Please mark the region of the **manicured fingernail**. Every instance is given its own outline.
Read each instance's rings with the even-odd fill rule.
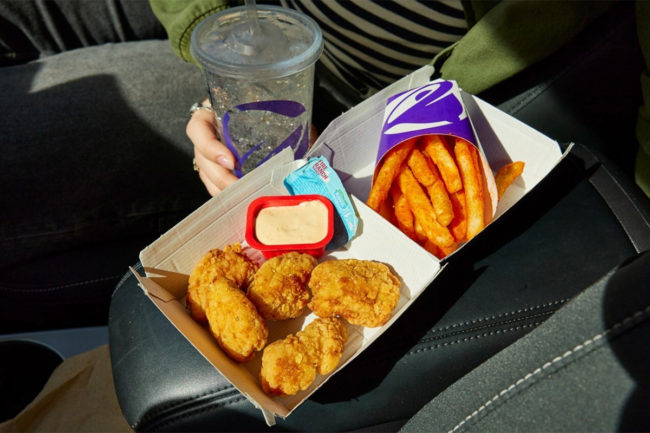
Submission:
[[[218,156],[216,160],[218,164],[225,168],[229,170],[233,170],[234,169],[234,165],[226,156],[220,155],[222,156]]]

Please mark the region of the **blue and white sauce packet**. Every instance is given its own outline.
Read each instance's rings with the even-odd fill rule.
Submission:
[[[325,249],[330,250],[336,249],[344,245],[355,236],[359,221],[347,192],[337,174],[324,156],[309,158],[305,165],[291,173],[284,180],[284,184],[291,195],[318,194],[325,196],[331,201],[337,211],[335,215],[334,228],[334,236]]]

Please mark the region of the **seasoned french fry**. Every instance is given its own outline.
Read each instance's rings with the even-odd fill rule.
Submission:
[[[428,239],[433,243],[440,246],[449,246],[454,243],[454,239],[449,230],[437,222],[432,204],[424,191],[409,168],[406,165],[400,172],[397,179],[400,189],[405,196],[412,211],[416,221],[420,223]]]
[[[449,195],[454,211],[454,217],[448,227],[452,233],[457,243],[465,242],[467,235],[467,227],[466,212],[465,208],[466,204],[465,193],[463,189],[455,193]]]
[[[438,222],[446,227],[451,221],[453,217],[453,211],[451,203],[444,184],[436,167],[421,151],[415,147],[407,159],[407,164],[417,180],[427,191],[435,212]]]
[[[437,257],[438,259],[442,259],[452,253],[458,248],[458,244],[455,243],[448,247],[442,247],[434,244],[429,241],[427,241],[421,246],[426,250]]]
[[[484,219],[485,214],[483,193],[483,183],[480,172],[481,168],[477,164],[476,148],[465,140],[460,138],[455,139],[454,151],[462,179],[465,192],[466,204],[467,228],[467,240],[471,239],[483,229],[485,224]]]
[[[426,188],[435,211],[438,222],[444,226],[448,226],[454,218],[454,212],[451,200],[448,192],[443,181],[442,180],[435,165],[430,160],[426,160],[429,168],[435,179],[434,183]]]
[[[522,161],[516,161],[505,165],[498,170],[495,176],[495,180],[497,188],[498,194],[498,198],[500,199],[507,189],[514,181],[518,177],[522,174],[524,167],[525,163]]]
[[[427,240],[423,242],[421,246],[427,251],[435,256],[439,258],[440,252],[440,251],[439,247],[428,240]]]
[[[479,174],[479,178],[481,182],[481,186],[484,206],[483,210],[484,220],[484,227],[491,221],[493,215],[492,208],[492,203],[490,194],[488,190],[487,180],[484,171],[479,152],[476,147],[472,147],[472,156],[474,161],[474,165],[477,169],[477,173]]]
[[[441,181],[435,183],[427,188],[427,191],[433,206],[437,221],[444,226],[448,226],[453,219],[454,213],[451,201],[449,195],[444,187],[444,183]]]
[[[400,168],[402,164],[413,148],[415,144],[415,139],[411,139],[390,150],[384,158],[383,163],[374,179],[366,204],[376,211],[379,211],[382,202],[385,200],[389,193],[391,185],[397,176]]]
[[[440,177],[433,173],[426,157],[421,151],[416,148],[414,148],[407,159],[407,163],[413,174],[420,184],[427,187],[434,184]]]
[[[409,206],[406,198],[399,188],[399,187],[395,181],[391,188],[390,192],[394,207],[394,213],[398,228],[413,240],[417,241],[415,230],[413,214]]]
[[[458,244],[455,243],[451,245],[446,247],[442,246],[437,247],[439,248],[440,256],[437,257],[439,258],[443,258],[454,252],[458,248]]]
[[[445,184],[446,188],[449,193],[453,193],[458,191],[463,188],[461,177],[452,152],[451,153],[444,141],[444,137],[437,135],[427,135],[422,138],[422,142],[424,151],[436,165]]]
[[[378,213],[387,220],[396,226],[395,214],[393,208],[393,201],[391,197],[387,196],[385,200],[381,204]]]
[[[424,229],[420,223],[420,222],[415,219],[415,216],[414,218],[414,228],[417,242],[421,243],[425,243],[428,240],[427,235]]]

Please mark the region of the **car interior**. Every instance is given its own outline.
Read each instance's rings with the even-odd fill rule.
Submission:
[[[37,396],[53,371],[65,360],[102,345],[108,345],[116,396],[126,422],[135,431],[422,431],[434,430],[571,431],[578,426],[588,431],[642,431],[650,429],[647,406],[650,401],[650,379],[647,372],[650,290],[650,200],[634,182],[635,126],[641,95],[639,77],[645,67],[636,36],[633,2],[620,2],[605,13],[559,51],[537,65],[477,96],[571,150],[546,178],[508,212],[450,260],[443,260],[444,270],[407,311],[383,335],[286,418],[269,427],[262,413],[206,360],[160,312],[142,290],[131,270],[144,275],[138,252],[155,239],[149,234],[105,244],[100,248],[80,248],[40,257],[4,270],[0,281],[0,380],[2,387],[2,422],[15,416]],[[80,283],[58,288],[48,286],[48,274],[69,272]],[[597,376],[595,359],[608,353],[610,375],[604,381],[589,381],[590,373]],[[88,282],[100,267],[107,277]],[[596,339],[600,349],[581,354]],[[553,371],[544,379],[534,380],[541,371]]]

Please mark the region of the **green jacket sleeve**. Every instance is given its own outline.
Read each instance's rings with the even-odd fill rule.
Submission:
[[[196,24],[205,17],[229,6],[229,0],[149,0],[154,13],[166,30],[173,51],[183,60],[189,62],[196,64],[196,62],[190,54],[190,43],[191,33]]]
[[[535,64],[560,48],[612,5],[612,1],[514,0],[463,0],[467,19],[470,29],[463,38],[436,56],[432,62],[442,78],[456,80],[463,89],[471,93],[479,93]],[[639,109],[636,132],[639,145],[635,169],[635,181],[650,198],[650,24],[650,1],[637,0],[636,5],[637,32],[647,68],[640,78],[644,104]]]
[[[471,93],[479,93],[545,58],[560,48],[570,39],[576,35],[589,23],[613,4],[608,1],[591,2],[556,0],[504,0],[500,2],[488,2],[481,0],[472,0],[464,3],[468,22],[471,27],[462,39],[436,56],[433,63],[443,78],[456,80],[463,89]]]

